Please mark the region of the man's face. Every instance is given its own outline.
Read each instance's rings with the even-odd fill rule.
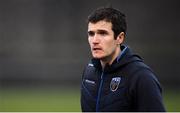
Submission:
[[[114,39],[114,32],[112,30],[112,24],[113,23],[104,21],[100,21],[96,23],[89,23],[88,26],[88,39],[91,49],[92,55],[94,58],[101,59],[108,58],[109,56],[113,56],[113,54],[115,54],[116,49],[120,47],[119,46],[117,39]]]

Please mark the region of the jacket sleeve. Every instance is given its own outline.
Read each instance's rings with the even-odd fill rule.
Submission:
[[[162,93],[161,95],[162,91],[160,84],[155,76],[151,71],[147,70],[142,70],[136,74],[138,74],[138,75],[136,82],[135,89],[136,87],[136,102],[138,111],[155,112],[165,112],[165,108],[163,104]]]

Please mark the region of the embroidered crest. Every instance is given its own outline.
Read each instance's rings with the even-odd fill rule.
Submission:
[[[115,77],[113,78],[112,79],[110,85],[110,90],[114,92],[115,91],[117,90],[121,80],[121,77]]]

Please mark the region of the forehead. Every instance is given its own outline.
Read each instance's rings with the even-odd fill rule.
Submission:
[[[88,25],[88,31],[89,31],[92,30],[90,31],[95,30],[108,30],[106,31],[111,30],[112,30],[112,23],[110,22],[103,21],[99,21],[95,23],[91,23],[91,21]]]

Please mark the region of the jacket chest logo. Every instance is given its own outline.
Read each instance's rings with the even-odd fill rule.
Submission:
[[[119,85],[121,81],[121,77],[115,77],[111,79],[110,88],[110,90],[114,92],[115,91],[117,90]]]

